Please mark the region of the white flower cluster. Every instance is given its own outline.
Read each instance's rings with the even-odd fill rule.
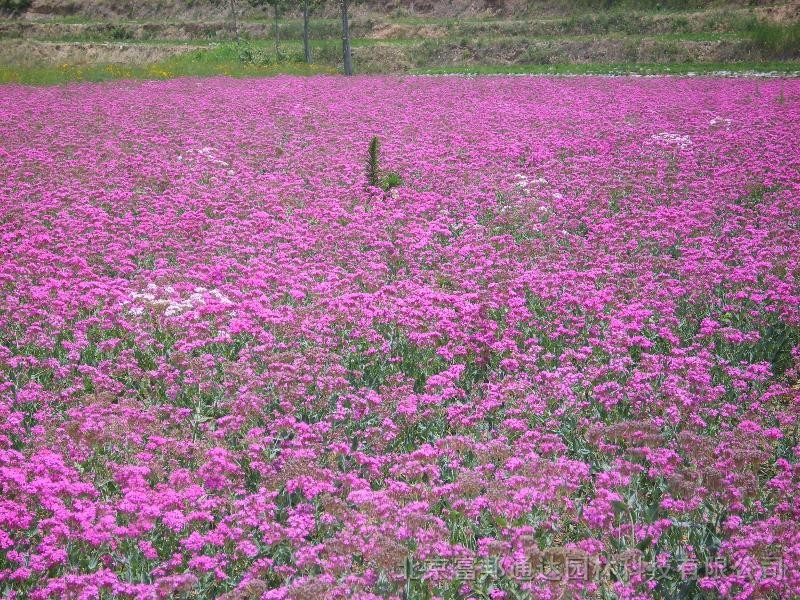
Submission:
[[[530,184],[544,184],[549,182],[543,177],[537,177],[532,179],[524,174],[519,173],[515,175],[516,181],[516,186],[527,195],[531,194],[530,193]]]
[[[539,186],[549,183],[547,179],[542,176],[531,178],[524,174],[519,173],[515,175],[516,181],[516,187],[526,196],[531,196],[531,188],[532,184]],[[538,206],[538,212],[545,212],[549,210],[548,205],[542,204]],[[564,196],[558,192],[552,192],[552,198],[558,200],[563,199]],[[544,197],[540,194],[536,194],[540,200],[544,201]]]
[[[657,134],[652,135],[651,139],[662,145],[677,146],[683,149],[690,147],[692,145],[692,141],[689,135],[684,135],[666,132],[662,132]]]
[[[207,162],[213,163],[222,166],[229,166],[229,163],[218,158],[218,150],[212,147],[204,147],[198,150],[190,149],[186,151],[187,158],[191,158],[194,155],[198,156],[207,160]],[[177,160],[182,161],[184,160],[184,155],[179,155]]]
[[[163,290],[166,294],[160,294],[156,285],[151,283],[147,287],[147,292],[135,292],[131,294],[132,302],[137,305],[131,307],[130,312],[135,315],[141,315],[147,305],[164,309],[164,316],[174,316],[182,314],[199,306],[206,304],[212,299],[221,304],[228,305],[234,305],[233,301],[228,298],[219,290],[215,288],[210,290],[202,286],[195,287],[193,292],[186,298],[176,298],[176,292],[172,286],[168,286]]]
[[[728,118],[724,118],[715,116],[708,123],[713,126],[719,125],[723,125],[727,127],[730,127],[732,123],[732,120]]]
[[[186,161],[187,163],[196,162],[199,160],[203,161],[208,164],[216,165],[222,167],[230,167],[229,163],[219,158],[219,150],[209,146],[207,146],[196,150],[194,149],[190,149],[186,151],[185,155],[179,155],[178,160],[182,162]],[[236,172],[232,169],[228,169],[227,174],[232,175]]]

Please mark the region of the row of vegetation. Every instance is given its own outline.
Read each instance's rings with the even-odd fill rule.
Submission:
[[[763,27],[779,30],[791,29],[793,25],[781,25],[762,21],[747,12],[726,9],[699,13],[677,13],[662,15],[642,12],[634,13],[617,11],[586,13],[550,19],[481,20],[475,19],[399,19],[391,17],[360,17],[350,21],[350,33],[355,38],[368,38],[378,34],[387,27],[397,25],[398,29],[391,37],[395,39],[418,37],[433,27],[437,36],[450,38],[467,37],[525,36],[636,35],[707,35],[726,34],[749,35]],[[65,20],[55,19],[45,22],[22,19],[2,22],[0,37],[36,37],[45,34],[49,37],[84,39],[135,40],[140,41],[168,39],[219,41],[232,38],[231,26],[221,26],[219,21],[76,21],[70,18]],[[341,20],[321,17],[308,19],[309,38],[316,40],[341,40]],[[237,21],[239,36],[261,38],[275,34],[275,21],[245,19]],[[284,18],[279,16],[278,33],[281,40],[302,39],[305,21],[290,14]]]
[[[233,77],[262,77],[282,74],[299,75],[311,75],[332,74],[337,72],[334,68],[317,64],[308,65],[300,62],[289,62],[270,64],[246,64],[236,60],[223,61],[193,60],[181,57],[155,64],[127,66],[109,65],[80,66],[76,65],[42,66],[22,68],[0,65],[0,84],[11,83],[42,85],[66,84],[73,82],[98,82],[122,79],[170,79],[176,77],[206,77],[219,75]],[[412,68],[409,73],[427,75],[461,74],[468,75],[618,75],[638,74],[642,75],[743,74],[759,72],[794,75],[800,72],[800,62],[775,62],[705,63],[670,64],[660,63],[630,63],[578,64],[570,63],[548,64],[482,65]]]

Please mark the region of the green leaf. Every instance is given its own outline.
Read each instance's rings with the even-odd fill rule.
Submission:
[[[614,509],[616,514],[624,513],[628,511],[628,507],[623,501],[613,500],[611,503]]]

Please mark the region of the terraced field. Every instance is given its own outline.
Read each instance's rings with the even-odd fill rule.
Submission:
[[[606,72],[610,71],[675,72],[726,70],[797,71],[800,54],[800,9],[781,3],[760,7],[717,6],[700,10],[666,11],[597,11],[575,10],[562,14],[528,12],[487,18],[469,14],[455,18],[398,11],[389,14],[359,10],[351,23],[356,71],[363,73],[392,73],[490,70],[494,72]],[[238,28],[244,41],[234,43],[232,25],[224,13],[155,19],[150,16],[105,19],[78,13],[68,16],[38,12],[0,22],[0,80],[43,82],[76,79],[102,79],[123,76],[166,77],[183,74],[242,74],[332,72],[341,68],[341,22],[328,10],[312,17],[310,29],[313,66],[303,65],[302,20],[290,13],[280,20],[278,49],[274,42],[274,24],[266,15],[252,12],[241,17]]]

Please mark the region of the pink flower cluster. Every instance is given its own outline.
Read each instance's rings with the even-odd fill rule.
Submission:
[[[256,80],[189,79],[33,88],[5,85],[0,96],[0,593],[12,598],[277,598],[558,597],[598,593],[612,598],[800,596],[800,121],[800,81],[696,78],[276,78]],[[404,181],[390,192],[366,186],[367,146],[376,134],[381,139],[381,166]],[[535,559],[556,550],[585,557],[588,570],[555,577]],[[467,578],[457,567],[467,561],[496,562],[503,569]],[[619,569],[622,555],[636,555],[646,569]],[[436,566],[412,577],[409,561]]]

